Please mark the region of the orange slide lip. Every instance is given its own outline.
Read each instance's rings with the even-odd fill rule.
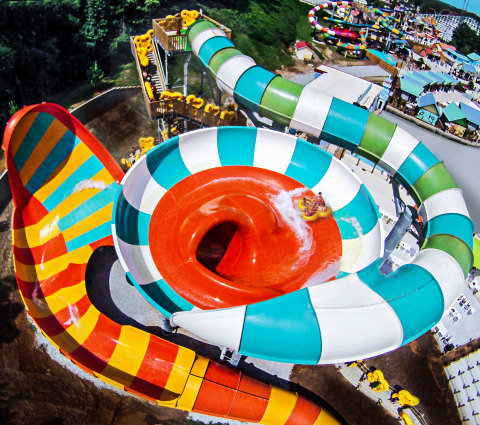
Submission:
[[[192,304],[204,309],[237,306],[261,301],[299,289],[315,272],[340,258],[342,247],[340,231],[333,216],[305,225],[304,234],[287,224],[276,199],[282,193],[301,192],[311,194],[310,190],[288,176],[265,169],[242,166],[229,166],[210,169],[196,173],[182,180],[171,188],[161,199],[153,212],[149,232],[149,244],[153,259],[162,276],[177,293]],[[210,230],[224,223],[234,224],[236,230],[215,272],[207,269],[195,258],[201,241]]]

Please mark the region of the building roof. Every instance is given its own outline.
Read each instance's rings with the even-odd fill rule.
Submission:
[[[419,97],[417,100],[417,105],[422,108],[423,107],[429,106],[431,105],[435,106],[436,112],[437,110],[437,115],[441,115],[441,110],[438,105],[434,96],[431,92]]]
[[[412,75],[407,74],[402,78],[405,78],[407,82],[408,81],[416,85],[420,86],[424,88],[425,87],[429,84],[426,80],[422,80]]]
[[[454,122],[467,119],[465,115],[455,102],[451,102],[450,104],[446,106],[443,110],[443,113],[449,122]]]
[[[447,51],[450,55],[457,59],[457,60],[465,62],[469,62],[469,58],[455,51],[450,48],[448,48]]]
[[[452,51],[456,51],[456,47],[452,46],[442,42],[440,42],[436,44],[440,45],[441,49],[444,50],[451,49]]]
[[[467,57],[473,61],[476,61],[480,59],[480,55],[478,55],[478,54],[474,52],[467,55]]]
[[[430,92],[418,98],[417,103],[419,107],[422,107],[430,105],[437,105],[436,101],[433,95],[434,94]]]
[[[460,103],[460,108],[465,115],[467,120],[477,125],[480,125],[480,110],[477,109],[464,103]]]
[[[452,85],[456,85],[459,81],[451,75],[447,73],[442,73],[443,77],[451,82]]]
[[[397,65],[397,61],[390,55],[380,51],[373,49],[368,49],[368,52],[378,57],[383,61],[390,65],[395,66]]]
[[[423,92],[423,88],[422,86],[417,84],[407,77],[402,77],[400,80],[400,84],[401,90],[416,97],[417,97]]]
[[[429,71],[430,74],[432,74],[439,79],[439,82],[443,84],[448,84],[452,83],[446,78],[444,76],[441,72]]]
[[[431,76],[425,71],[413,71],[413,78],[417,79],[418,80],[423,81],[426,83],[423,85],[434,84],[437,82],[437,79]]]
[[[350,103],[358,102],[362,106],[369,108],[372,106],[382,89],[382,87],[365,80],[327,66],[322,65],[314,71],[321,74],[311,82],[306,85],[304,90],[311,90],[320,93],[330,95]]]
[[[432,84],[432,80],[429,78],[421,74],[417,71],[413,71],[412,73],[407,73],[405,76],[412,79],[416,81],[418,85],[422,85],[424,87],[427,85]]]
[[[471,74],[477,75],[477,71],[476,71],[475,67],[468,63],[464,62],[462,64],[463,71],[469,73],[473,73]]]
[[[443,81],[443,79],[441,79],[430,71],[421,70],[420,73],[428,78],[435,84]]]
[[[304,41],[297,41],[295,45],[296,49],[307,48],[311,50],[313,53],[313,47],[306,42]]]

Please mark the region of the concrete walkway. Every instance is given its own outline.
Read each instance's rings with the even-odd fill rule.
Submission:
[[[394,390],[390,385],[389,391],[385,391],[379,393],[375,391],[370,387],[370,383],[366,377],[366,374],[369,370],[363,362],[359,362],[357,366],[348,366],[344,363],[335,365],[337,369],[355,388],[380,405],[392,415],[398,419],[400,423],[404,423],[399,414],[402,409],[399,403],[390,400],[390,398]],[[420,412],[415,408],[407,408],[405,410],[414,424],[417,425],[427,425]]]

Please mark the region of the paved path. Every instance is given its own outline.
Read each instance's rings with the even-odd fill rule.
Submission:
[[[480,148],[463,145],[422,128],[400,117],[386,111],[384,111],[379,115],[396,124],[421,140],[440,160],[444,161],[446,167],[458,185],[463,191],[467,207],[474,223],[476,232],[480,232],[480,197],[478,193],[478,183],[480,180]]]
[[[345,364],[336,364],[337,369],[351,384],[355,386],[357,390],[361,392],[379,404],[393,416],[403,423],[399,415],[399,409],[401,412],[401,407],[398,402],[392,402],[390,398],[393,391],[392,387],[387,391],[378,393],[370,387],[370,382],[366,378],[366,374],[368,370],[367,366],[362,361],[356,366],[348,366]],[[410,411],[406,412],[415,425],[426,425],[426,423],[423,419],[421,413],[415,409],[417,414],[416,416]],[[388,377],[384,378],[388,381]],[[422,421],[418,419],[422,417]]]

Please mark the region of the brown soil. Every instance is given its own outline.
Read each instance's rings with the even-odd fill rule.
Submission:
[[[123,102],[106,113],[89,122],[86,126],[101,142],[119,163],[123,157],[128,157],[132,147],[138,147],[138,139],[142,137],[154,137],[157,141],[158,135],[156,121],[152,121],[146,111],[144,103],[143,96],[140,94],[133,98]]]
[[[10,221],[13,207],[11,203],[0,219],[0,423],[8,425],[80,425],[87,424],[110,425],[140,425],[189,423],[184,412],[159,407],[130,396],[99,388],[90,382],[82,379],[54,361],[35,343],[33,326],[27,317],[15,280],[12,261]],[[428,333],[407,346],[389,354],[366,361],[368,366],[374,366],[382,370],[391,385],[399,384],[421,399],[419,407],[429,423],[437,425],[455,425],[460,423],[453,399],[442,366],[442,358],[437,350],[432,336]],[[292,389],[300,392],[315,399],[320,397],[337,410],[349,425],[394,425],[399,423],[381,407],[359,392],[336,371],[334,366],[295,366],[292,377]],[[144,111],[144,106],[136,98],[124,103],[90,123],[89,127],[107,147],[117,160],[128,153],[139,137],[156,135],[155,129]],[[261,371],[250,371],[255,375],[261,377]],[[266,376],[267,380],[275,381],[275,377]]]
[[[391,353],[363,361],[369,368],[374,367],[383,371],[384,375],[391,387],[399,385],[421,399],[417,407],[424,417],[428,424],[443,425],[461,425],[457,409],[448,386],[448,381],[443,369],[443,362],[433,337],[429,332],[411,343]],[[345,379],[336,371],[334,366],[295,366],[292,379],[321,397],[328,403],[333,406],[349,425],[395,425],[399,422],[366,396],[360,393]]]
[[[342,67],[345,66],[358,66],[375,65],[367,59],[362,59],[346,58],[335,50],[330,48],[323,44],[316,44],[313,46],[323,54],[324,59],[320,59],[317,54],[314,54],[314,58],[311,64],[308,63],[295,57],[293,58],[294,64],[287,67],[283,66],[274,72],[288,79],[297,75],[312,72],[315,68],[324,64],[328,66]]]

